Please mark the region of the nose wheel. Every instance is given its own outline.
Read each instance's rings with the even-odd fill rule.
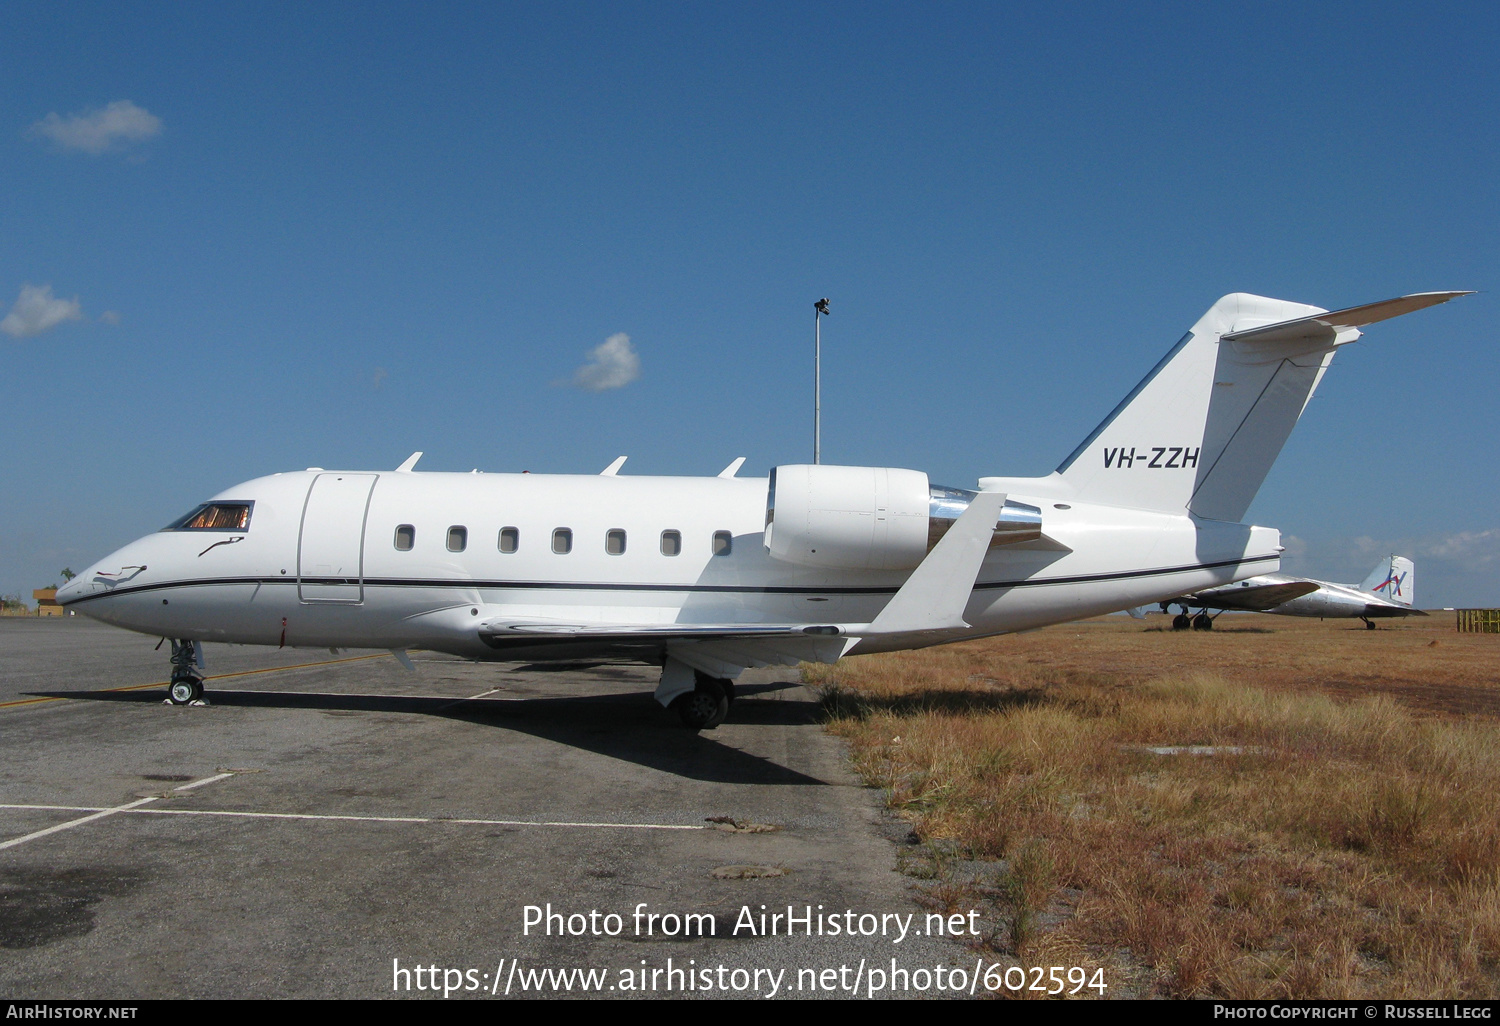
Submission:
[[[201,701],[204,693],[202,680],[195,677],[177,677],[172,680],[169,692],[169,701],[175,705],[189,705],[196,701]]]
[[[200,659],[197,643],[191,640],[173,640],[172,645],[171,665],[172,671],[168,701],[174,705],[187,705],[203,701],[204,689],[202,678],[198,671]]]

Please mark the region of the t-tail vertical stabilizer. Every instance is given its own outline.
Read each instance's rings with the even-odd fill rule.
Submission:
[[[1240,522],[1338,348],[1361,337],[1359,327],[1470,293],[1435,291],[1333,312],[1307,305],[1241,293],[1221,297],[1056,471],[1068,491],[1084,501],[1168,512],[1189,511],[1205,519]]]

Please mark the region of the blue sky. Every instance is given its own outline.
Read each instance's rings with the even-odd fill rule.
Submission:
[[[621,453],[634,473],[711,474],[745,454],[747,475],[810,458],[811,302],[825,294],[824,461],[912,467],[961,487],[986,474],[1046,474],[1219,295],[1240,290],[1336,308],[1422,290],[1491,288],[1497,273],[1497,50],[1500,9],[1490,5],[1123,5],[617,5],[10,4],[0,45],[0,313],[16,331],[0,330],[0,593],[46,585],[244,478],[308,466],[391,468],[418,448],[426,470],[595,472]],[[1496,297],[1484,294],[1374,327],[1340,355],[1249,514],[1289,536],[1286,570],[1357,582],[1392,548],[1416,558],[1422,605],[1500,605],[1500,479],[1494,447]],[[618,335],[596,377],[576,377],[594,350]]]

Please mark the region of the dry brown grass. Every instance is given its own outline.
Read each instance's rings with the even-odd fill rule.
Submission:
[[[1188,997],[1496,997],[1500,981],[1500,721],[1482,713],[1500,692],[1500,639],[1442,633],[1442,622],[1372,633],[1315,621],[1283,629],[1271,617],[1246,618],[1238,632],[1174,635],[1116,619],[918,652],[856,658],[806,671],[823,689],[831,729],[850,740],[858,770],[910,821],[923,846],[902,858],[936,905],[987,903],[994,913],[987,944],[1031,965],[1068,953],[1140,993]],[[1153,746],[1213,746],[1238,753],[1156,755]]]

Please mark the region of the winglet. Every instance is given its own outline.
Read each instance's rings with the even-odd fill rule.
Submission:
[[[629,457],[625,456],[620,456],[601,472],[599,476],[617,476],[619,471]]]
[[[716,476],[720,478],[733,478],[746,461],[746,457],[741,456],[732,461],[726,468]]]
[[[968,628],[963,616],[1006,497],[1003,492],[980,492],[871,624],[868,633],[879,634]]]
[[[423,454],[422,450],[415,452],[400,465],[396,468],[396,472],[412,472],[416,464]]]

